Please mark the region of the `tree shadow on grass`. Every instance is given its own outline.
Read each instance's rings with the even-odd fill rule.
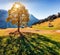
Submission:
[[[54,41],[44,36],[41,35],[38,35],[38,34],[32,34],[34,36],[35,35],[35,37],[33,38],[33,37],[31,37],[31,35],[30,35],[30,38],[28,37],[29,35],[27,35],[27,37],[25,37],[20,40],[23,41],[24,44],[23,46],[25,45],[26,46],[28,45],[28,47],[24,49],[28,49],[29,52],[31,53],[29,53],[27,52],[29,55],[59,55],[59,52],[58,52],[60,48],[60,43],[59,42]],[[25,45],[26,43],[27,45]],[[28,39],[29,38],[29,39]]]
[[[1,50],[0,51],[1,55],[7,55],[5,54],[10,55],[60,55],[60,42],[57,42],[50,39],[42,35],[31,33],[26,33],[22,36],[24,37],[16,37],[18,38],[13,37],[9,37],[4,39],[4,38],[1,39],[0,37],[0,44],[1,42],[0,47]],[[4,41],[3,42],[3,40],[4,40]],[[1,48],[1,46],[2,46],[2,47]],[[2,50],[3,50],[3,51],[2,52]]]

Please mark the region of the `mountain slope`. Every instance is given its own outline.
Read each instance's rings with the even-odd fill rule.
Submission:
[[[53,27],[49,27],[49,25],[50,21],[47,21],[39,24],[38,22],[36,25],[33,25],[33,28],[44,29],[48,30],[48,29],[52,30],[50,29],[60,29],[60,18],[59,17],[55,19],[50,23],[54,26]]]
[[[0,13],[0,28],[6,28],[7,26],[6,18],[8,17],[8,12],[6,10],[2,10],[1,8]]]
[[[31,14],[30,13],[29,19],[30,17],[30,21],[28,22],[28,26],[32,26],[33,24],[38,22],[39,20]]]
[[[8,12],[6,10],[2,10],[1,8],[0,13],[0,21],[3,20],[1,21],[5,21],[8,16]]]

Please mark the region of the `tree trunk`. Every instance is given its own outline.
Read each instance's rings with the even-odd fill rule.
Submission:
[[[21,37],[22,35],[22,33],[20,31],[20,25],[21,21],[18,15],[18,30],[17,30]]]
[[[20,20],[18,20],[18,32],[20,35],[20,37],[24,37],[20,31]]]
[[[18,32],[20,32],[20,28],[18,23]]]
[[[18,20],[18,32],[20,32],[20,20]]]
[[[21,32],[20,31],[20,26],[21,22],[19,14],[18,15],[18,30],[17,30],[21,37],[22,36],[23,36]]]

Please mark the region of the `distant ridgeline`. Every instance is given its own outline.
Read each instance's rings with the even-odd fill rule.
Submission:
[[[14,25],[12,25],[9,21],[7,24],[6,19],[8,16],[8,12],[5,10],[0,9],[0,28],[16,28],[18,26]],[[27,26],[31,26],[35,23],[40,21],[39,20],[31,14],[29,16],[30,19],[27,25]]]
[[[33,24],[36,25],[34,24],[39,24],[43,23],[47,21],[51,21],[50,22],[54,20],[59,18],[60,17],[60,13],[56,14],[58,15],[55,14],[51,15],[44,19],[42,19],[38,22]]]

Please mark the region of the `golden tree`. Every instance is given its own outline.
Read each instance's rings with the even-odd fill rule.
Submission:
[[[20,2],[15,2],[12,7],[8,12],[8,16],[7,20],[6,18],[7,22],[11,22],[14,26],[15,23],[18,27],[18,32],[20,32],[20,30],[19,30],[21,25],[26,24],[28,23],[29,19],[29,15],[28,11],[23,4],[19,3]]]

